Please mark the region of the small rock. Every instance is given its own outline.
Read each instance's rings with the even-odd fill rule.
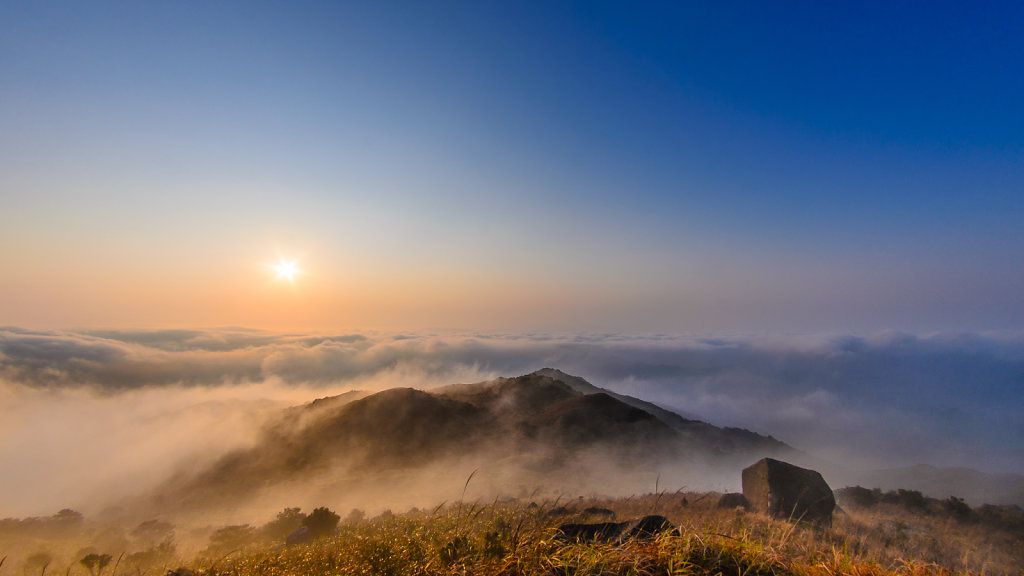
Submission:
[[[742,508],[745,510],[749,508],[749,503],[745,496],[741,493],[726,493],[721,496],[716,504],[716,508],[721,509],[729,509]]]
[[[603,523],[570,523],[559,526],[557,538],[564,540],[569,541],[589,542],[593,541],[604,542],[609,542],[618,539],[629,523],[601,522]]]
[[[557,538],[566,541],[589,542],[623,542],[631,539],[648,540],[666,531],[674,530],[675,526],[663,516],[657,515],[650,515],[637,520],[622,522],[574,523],[564,524],[559,527]]]
[[[564,507],[556,507],[547,512],[546,515],[548,517],[556,517],[569,515],[571,512],[570,510]]]
[[[594,507],[587,507],[583,512],[584,515],[589,516],[605,517],[606,518],[614,519],[615,515],[614,511],[606,508]]]
[[[306,526],[301,526],[286,537],[286,545],[298,545],[311,543],[313,539],[313,535],[310,529]]]

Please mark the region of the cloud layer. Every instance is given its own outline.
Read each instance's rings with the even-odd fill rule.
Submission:
[[[140,490],[153,485],[184,461],[201,462],[249,441],[264,416],[279,407],[346,390],[409,386],[421,388],[523,374],[544,367],[556,367],[600,386],[647,399],[718,425],[739,426],[775,436],[800,449],[856,467],[893,466],[917,463],[972,466],[987,471],[1024,472],[1024,339],[1018,334],[824,336],[781,338],[738,336],[710,338],[655,336],[636,338],[613,334],[583,336],[462,334],[458,335],[372,333],[331,335],[286,334],[244,330],[40,332],[0,328],[0,459],[9,467],[0,490],[54,510],[63,505],[56,493],[69,500],[103,490],[111,476],[132,477]],[[26,509],[0,510],[0,515],[27,513]]]

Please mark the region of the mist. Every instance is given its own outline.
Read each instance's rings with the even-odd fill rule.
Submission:
[[[353,390],[369,392],[395,387],[425,389],[524,374],[543,367],[555,367],[602,387],[658,403],[689,417],[773,436],[804,452],[853,468],[892,467],[923,463],[944,466],[966,466],[988,472],[1024,472],[1024,424],[1019,417],[1024,397],[1024,338],[1019,334],[898,334],[763,337],[754,335],[670,336],[519,334],[290,334],[235,329],[154,331],[36,331],[8,328],[0,330],[0,458],[6,469],[0,481],[0,517],[48,515],[67,507],[89,514],[108,514],[201,472],[226,455],[252,448],[283,409]],[[424,506],[459,497],[465,479],[477,469],[470,495],[555,495],[562,492],[653,490],[657,481],[670,488],[736,489],[739,481],[675,463],[625,472],[610,455],[589,454],[569,463],[557,481],[545,481],[541,458],[530,475],[494,452],[426,465],[408,476],[345,474],[336,469],[295,485],[284,484],[253,494],[247,506],[221,511],[211,522],[265,521],[284,506],[389,507]]]
[[[227,451],[250,445],[265,418],[302,397],[297,391],[264,384],[237,385],[214,387],[151,386],[105,394],[93,388],[31,388],[7,381],[0,383],[0,418],[3,422],[0,438],[0,457],[6,470],[0,481],[0,491],[5,495],[2,513],[6,516],[48,514],[66,507],[94,514],[125,499],[143,495],[180,469],[205,467]]]

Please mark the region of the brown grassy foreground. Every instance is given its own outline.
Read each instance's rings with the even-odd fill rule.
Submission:
[[[941,514],[915,513],[899,505],[882,503],[863,510],[838,514],[831,529],[821,530],[731,509],[716,509],[718,494],[652,495],[622,499],[557,501],[535,506],[523,502],[465,503],[448,504],[431,511],[414,510],[398,515],[387,513],[366,520],[354,515],[340,523],[336,532],[305,545],[287,546],[269,535],[273,522],[260,529],[242,526],[217,530],[206,549],[190,559],[136,553],[117,556],[118,550],[108,550],[111,560],[101,572],[73,560],[66,564],[0,566],[0,574],[88,574],[114,576],[162,575],[166,570],[180,566],[206,576],[262,576],[315,574],[348,575],[571,575],[646,574],[745,575],[870,575],[1024,574],[1024,540],[1016,530]],[[562,522],[594,520],[581,514],[588,506],[612,509],[620,520],[655,513],[667,516],[679,529],[648,541],[567,543],[556,539],[556,529]],[[566,514],[553,514],[558,507],[568,509]]]

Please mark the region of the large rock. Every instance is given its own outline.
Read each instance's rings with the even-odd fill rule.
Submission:
[[[767,514],[774,517],[808,522],[822,526],[831,525],[833,511],[837,505],[832,491],[820,473],[766,457],[742,471],[743,494],[753,511]]]

